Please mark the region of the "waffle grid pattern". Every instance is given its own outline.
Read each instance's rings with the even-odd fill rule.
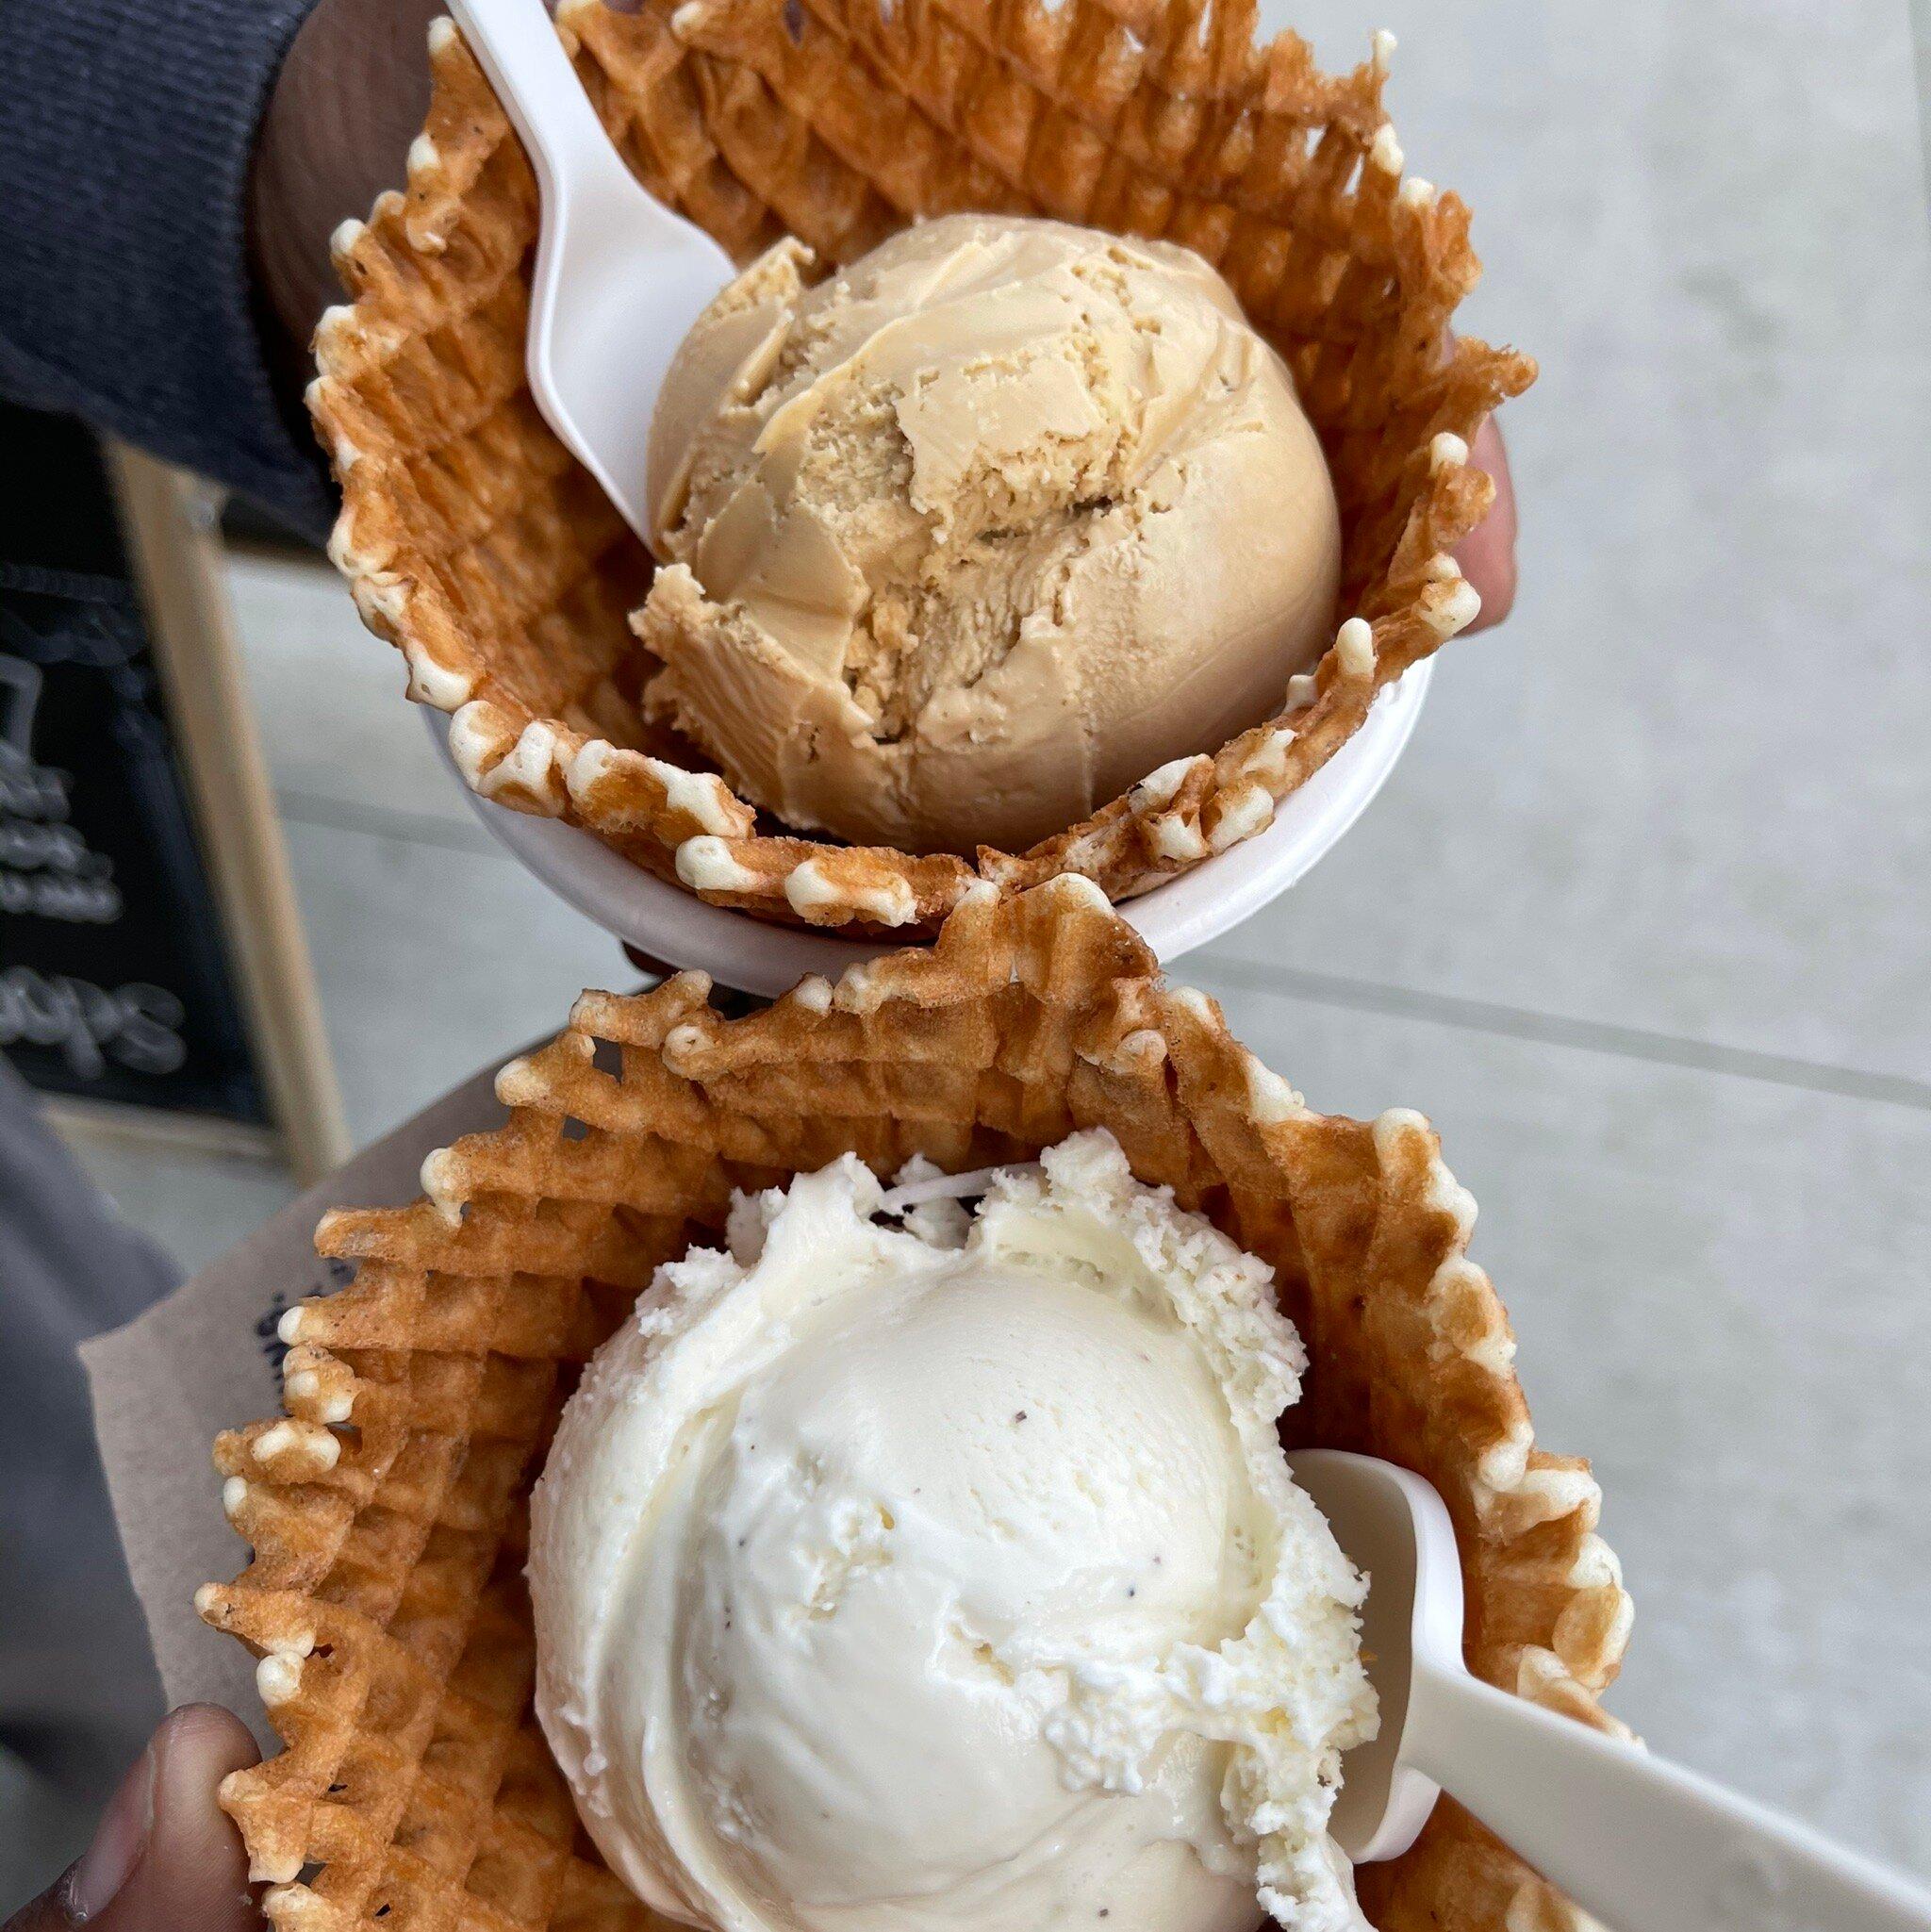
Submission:
[[[433,102],[401,191],[338,236],[338,259],[353,300],[323,318],[310,407],[344,487],[334,549],[367,621],[404,651],[413,697],[453,714],[451,743],[469,782],[487,797],[586,827],[637,862],[711,900],[784,921],[928,933],[980,876],[1015,890],[1071,870],[1122,900],[1255,833],[1356,728],[1376,690],[1469,623],[1479,605],[1451,554],[1492,501],[1492,480],[1467,465],[1468,441],[1493,407],[1533,379],[1527,358],[1448,335],[1452,312],[1477,276],[1463,204],[1411,176],[1380,105],[1389,42],[1349,75],[1325,76],[1294,35],[1257,47],[1253,0],[648,0],[633,14],[594,0],[565,0],[558,18],[599,109],[642,180],[745,259],[788,232],[835,264],[916,217],[969,207],[1025,210],[1188,242],[1215,263],[1293,368],[1335,476],[1344,526],[1343,625],[1314,675],[1273,719],[1210,754],[1164,768],[1089,819],[1025,853],[920,856],[793,835],[761,819],[682,738],[643,718],[639,695],[657,659],[628,626],[650,577],[649,556],[540,421],[520,362],[537,205],[528,167],[479,71],[446,21],[432,33]]]
[[[199,1593],[200,1614],[250,1644],[283,1752],[223,1786],[280,1932],[536,1932],[654,1924],[597,1860],[533,1716],[533,1634],[523,1581],[528,1493],[577,1371],[663,1262],[720,1225],[731,1188],[772,1184],[852,1149],[883,1173],[918,1151],[953,1169],[1031,1155],[1079,1127],[1106,1125],[1144,1181],[1164,1184],[1272,1264],[1312,1356],[1297,1437],[1389,1455],[1428,1475],[1451,1504],[1466,1556],[1471,1664],[1489,1680],[1606,1728],[1595,1695],[1615,1676],[1630,1617],[1614,1560],[1594,1533],[1600,1496],[1583,1463],[1535,1449],[1501,1303],[1463,1252],[1474,1213],[1418,1115],[1361,1123],[1318,1115],[1233,1041],[1212,1001],[1161,983],[1153,959],[1089,883],[1065,878],[1012,900],[980,886],[929,950],[894,954],[734,1020],[709,1008],[702,976],[683,975],[641,998],[586,993],[562,1036],[499,1075],[508,1125],[430,1156],[414,1207],[330,1214],[317,1244],[358,1266],[351,1286],[289,1314],[284,1415],[221,1437],[227,1512],[254,1552],[240,1577]],[[1381,1932],[1550,1932],[1580,1924],[1569,1907],[1452,1805],[1444,1804],[1410,1855],[1358,1874],[1363,1906]]]

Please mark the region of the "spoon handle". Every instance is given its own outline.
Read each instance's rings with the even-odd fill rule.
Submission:
[[[556,219],[565,188],[575,197],[609,191],[644,200],[601,123],[565,50],[543,0],[449,0],[450,9],[468,46],[478,60],[522,142],[536,173],[548,222]]]
[[[1409,1725],[1417,1765],[1586,1911],[1624,1932],[1931,1932],[1931,1894],[1805,1827],[1684,1769],[1457,1672],[1417,1658]]]

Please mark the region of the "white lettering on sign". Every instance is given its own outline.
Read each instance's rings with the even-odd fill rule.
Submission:
[[[124,901],[108,857],[91,849],[82,834],[69,822],[69,774],[32,760],[32,734],[41,680],[40,669],[26,660],[0,653],[0,913],[30,915],[74,923],[111,924],[121,916]]]
[[[179,1030],[186,1016],[180,1000],[166,989],[143,983],[130,983],[110,990],[70,976],[47,976],[25,966],[0,969],[0,1049],[20,1043],[59,1049],[72,1071],[82,1079],[99,1079],[113,1064],[134,1072],[160,1076],[176,1070],[186,1058],[186,1046]]]

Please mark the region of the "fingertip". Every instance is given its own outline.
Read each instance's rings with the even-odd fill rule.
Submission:
[[[1482,600],[1480,611],[1469,628],[1470,634],[1498,625],[1510,615],[1517,595],[1518,574],[1512,544],[1503,545],[1492,541],[1478,546],[1474,537],[1457,554],[1464,575]]]
[[[252,1734],[239,1717],[222,1706],[204,1703],[181,1707],[169,1713],[155,1734],[154,1744],[158,1756],[183,1752],[194,1762],[198,1775],[211,1775],[217,1784],[230,1774],[260,1763],[260,1752]]]
[[[1518,586],[1516,504],[1509,461],[1499,430],[1492,417],[1484,421],[1473,441],[1469,465],[1487,473],[1494,484],[1494,496],[1488,514],[1455,551],[1463,574],[1481,599],[1481,610],[1470,631],[1479,631],[1500,623],[1511,611]]]

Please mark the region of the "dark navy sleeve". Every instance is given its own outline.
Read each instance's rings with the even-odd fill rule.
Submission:
[[[329,485],[299,410],[272,380],[249,272],[245,220],[247,178],[256,133],[282,58],[313,0],[0,0],[0,392],[24,405],[75,413],[103,429],[241,490],[309,533],[323,530],[331,512]]]
[[[86,1827],[72,1812],[103,1803],[124,1766],[139,1752],[163,1704],[142,1619],[126,1571],[94,1440],[89,1395],[75,1347],[85,1338],[133,1318],[175,1285],[173,1265],[123,1220],[39,1119],[32,1095],[0,1054],[0,1465],[8,1473],[0,1492],[0,1756],[32,1768],[49,1832]],[[41,1843],[31,1853],[36,1865],[56,1847]],[[18,1904],[0,1883],[0,1910]],[[0,1858],[18,1879],[20,1859]]]

